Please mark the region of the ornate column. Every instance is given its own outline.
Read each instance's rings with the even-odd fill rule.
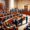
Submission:
[[[9,9],[9,0],[5,0],[6,11],[7,10]]]
[[[9,8],[9,0],[5,0],[5,6],[6,6],[5,10],[7,13],[8,15],[10,13]]]
[[[18,0],[14,0],[14,8],[18,8]]]

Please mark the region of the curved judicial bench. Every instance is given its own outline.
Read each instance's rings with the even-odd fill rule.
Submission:
[[[27,12],[22,12],[22,14],[30,15],[30,12],[26,11]]]

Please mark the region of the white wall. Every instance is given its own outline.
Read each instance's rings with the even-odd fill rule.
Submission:
[[[18,7],[20,9],[24,9],[24,5],[28,5],[28,9],[30,9],[30,1],[28,0],[23,0],[21,1],[19,0]]]
[[[13,8],[14,8],[14,0],[9,0],[9,10]]]

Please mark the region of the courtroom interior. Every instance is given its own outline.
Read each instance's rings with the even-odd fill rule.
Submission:
[[[30,0],[0,0],[0,30],[30,30]]]

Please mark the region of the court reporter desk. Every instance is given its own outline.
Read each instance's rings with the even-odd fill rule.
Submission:
[[[8,29],[13,30],[14,30],[14,26],[17,26],[13,24],[14,25],[9,25],[11,26],[7,27],[7,30],[10,30]],[[11,19],[9,19],[4,22],[8,22],[7,21],[10,23],[14,21]],[[16,30],[18,30],[18,27],[16,27]]]

